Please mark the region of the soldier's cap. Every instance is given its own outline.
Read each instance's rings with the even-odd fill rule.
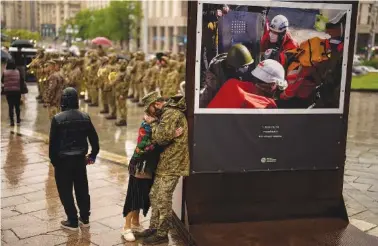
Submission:
[[[49,65],[57,65],[61,64],[62,61],[59,59],[52,59],[48,60],[46,64]]]
[[[147,112],[151,104],[161,100],[162,98],[158,92],[156,91],[155,91],[148,94],[142,98],[142,102],[144,105],[144,111]]]

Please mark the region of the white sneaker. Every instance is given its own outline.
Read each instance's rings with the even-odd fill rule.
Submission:
[[[131,229],[126,229],[128,230],[122,230],[122,232],[121,233],[126,241],[133,242],[135,241],[135,238],[133,233]]]

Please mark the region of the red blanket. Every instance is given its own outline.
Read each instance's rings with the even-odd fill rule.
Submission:
[[[249,82],[245,82],[235,79],[230,79],[224,84],[216,95],[209,104],[207,108],[255,108],[259,109],[268,108],[278,108],[275,102],[273,99],[262,96],[255,94],[257,89],[253,83]]]

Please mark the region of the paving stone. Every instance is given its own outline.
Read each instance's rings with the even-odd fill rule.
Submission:
[[[345,175],[344,177],[344,181],[351,182],[352,182],[359,178],[360,177],[355,176]]]
[[[94,221],[117,215],[122,216],[123,207],[116,205],[110,205],[112,206],[103,207],[95,209],[94,208],[91,212],[91,218],[90,216],[91,221]]]
[[[32,237],[21,240],[15,243],[12,243],[12,246],[21,246],[25,245],[36,246],[36,245],[45,246],[55,245],[62,244],[66,243],[68,241],[67,238],[62,237],[58,237],[50,235],[38,235],[33,237]]]
[[[57,230],[61,228],[60,225],[60,220],[52,221],[39,221],[35,220],[35,221],[25,226],[26,224],[17,227],[13,227],[12,229],[18,237],[22,239],[39,235],[44,234],[48,232]]]
[[[1,201],[1,207],[3,208],[11,206],[13,206],[29,202],[30,201],[23,196],[21,195],[19,196],[15,196],[6,198],[2,198]]]
[[[356,219],[352,219],[351,218],[350,223],[355,226],[359,229],[365,232],[371,229],[376,227],[377,225],[370,223],[368,223],[368,222]]]
[[[10,206],[12,207],[2,208],[1,211],[1,218],[4,219],[12,217],[19,215],[20,215],[20,212],[19,212],[15,210],[15,206]]]
[[[6,197],[16,196],[32,192],[37,191],[33,188],[31,188],[27,186],[22,186],[20,187],[7,189],[3,189],[1,190],[1,194],[2,198],[8,198]]]
[[[353,219],[361,220],[375,225],[378,225],[378,216],[372,212],[370,211],[364,211],[364,212],[356,214],[351,217]]]
[[[12,230],[1,230],[1,238],[4,242],[8,243],[12,243],[18,241],[19,241],[19,239]]]
[[[1,229],[4,230],[9,229],[25,225],[29,225],[31,224],[39,221],[41,222],[43,221],[39,219],[30,215],[24,214],[20,214],[22,215],[19,215],[7,218],[3,218],[3,216],[2,214]]]
[[[367,230],[367,234],[377,237],[378,237],[378,227],[376,227],[372,229],[368,231]]]
[[[373,185],[369,184],[356,183],[352,182],[354,183],[350,183],[350,185],[359,190],[364,191],[366,191]]]

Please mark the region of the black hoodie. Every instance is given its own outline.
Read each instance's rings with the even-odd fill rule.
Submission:
[[[68,158],[84,158],[88,151],[88,145],[87,138],[89,141],[92,149],[89,155],[91,158],[95,159],[99,151],[99,141],[97,133],[90,119],[89,115],[78,110],[79,106],[78,99],[78,95],[75,89],[71,87],[67,87],[63,92],[61,100],[61,104],[62,112],[54,116],[51,123],[49,149],[49,156],[51,161],[54,166],[58,165]]]

